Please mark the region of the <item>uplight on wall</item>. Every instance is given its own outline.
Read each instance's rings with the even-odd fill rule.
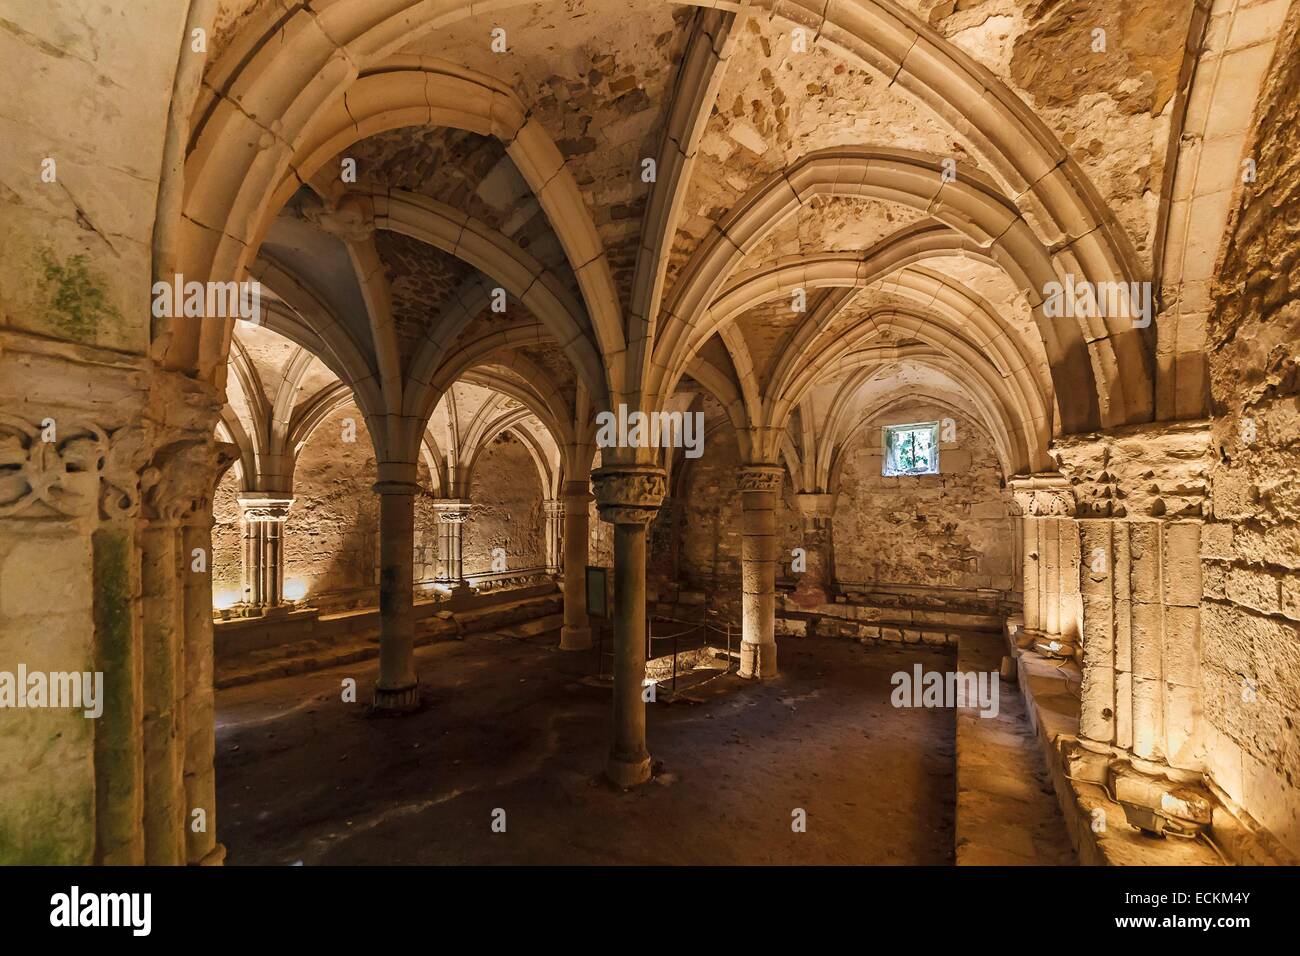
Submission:
[[[232,607],[239,603],[242,599],[243,595],[241,591],[228,589],[214,592],[213,599],[213,608],[217,610],[224,610]]]
[[[308,586],[305,580],[298,579],[291,579],[285,581],[283,588],[283,594],[286,600],[297,602],[303,599],[308,592]]]

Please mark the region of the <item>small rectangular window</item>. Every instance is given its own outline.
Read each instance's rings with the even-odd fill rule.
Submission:
[[[883,430],[883,449],[882,475],[887,477],[935,474],[939,473],[938,422],[885,426]]]

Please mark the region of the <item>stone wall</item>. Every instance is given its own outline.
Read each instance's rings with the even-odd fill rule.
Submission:
[[[706,433],[705,452],[698,460],[679,459],[680,474],[674,478],[673,489],[651,531],[649,565],[651,588],[670,604],[684,591],[681,603],[686,604],[703,599],[704,605],[728,620],[740,622],[741,572],[742,500],[737,477],[741,459],[734,431],[729,424],[722,424]],[[788,571],[790,550],[803,544],[798,515],[789,502],[790,489],[787,476],[782,500],[776,511],[777,549],[783,568]]]
[[[1215,461],[1212,471],[1212,520],[1203,527],[1203,678],[1208,770],[1221,787],[1293,851],[1300,852],[1300,591],[1300,286],[1300,167],[1300,128],[1295,121],[1295,104],[1300,96],[1300,5],[1293,5],[1277,45],[1279,56],[1264,91],[1255,146],[1258,180],[1247,188],[1222,265],[1209,331]]]
[[[294,474],[294,504],[284,525],[285,595],[289,600],[303,594],[305,602],[326,611],[377,604],[376,568],[378,500],[372,489],[376,476],[374,452],[363,417],[355,406],[348,404],[326,419],[315,431],[299,455]],[[213,553],[213,604],[219,608],[235,603],[242,596],[241,535],[237,469],[231,468],[220,483],[214,502]],[[437,529],[429,493],[416,497],[415,582],[431,581],[436,573]],[[343,442],[344,422],[350,419],[355,423],[355,441]],[[429,488],[428,471],[421,462],[419,480],[423,488]]]
[[[212,536],[213,556],[212,567],[214,608],[221,609],[237,603],[243,599],[241,511],[238,501],[240,481],[238,466],[229,468],[217,486],[213,501],[213,525]]]
[[[834,568],[839,584],[872,585],[888,584],[967,589],[1014,590],[1014,529],[1009,513],[1010,493],[1001,487],[1001,470],[990,435],[967,417],[933,404],[914,403],[896,407],[868,422],[843,450],[833,521]],[[881,428],[885,425],[947,420],[955,422],[955,442],[941,442],[938,476],[882,477]]]
[[[521,442],[507,433],[495,440],[484,450],[475,467],[471,493],[474,511],[463,532],[463,562],[466,575],[492,572],[493,549],[504,549],[507,570],[520,570],[545,566],[545,550],[542,505],[543,496],[536,466],[528,451]]]

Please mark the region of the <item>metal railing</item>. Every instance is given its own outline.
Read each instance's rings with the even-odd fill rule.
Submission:
[[[730,673],[732,668],[732,635],[741,633],[738,625],[730,621],[708,621],[691,622],[675,618],[646,616],[646,637],[644,657],[646,661],[655,660],[655,642],[672,641],[672,671],[670,689],[671,693],[676,693],[682,640],[689,635],[700,635],[699,649],[709,646],[708,636],[712,632],[724,637],[727,666],[723,673]],[[597,679],[605,678],[605,657],[613,658],[613,623],[602,623],[596,630],[597,634],[595,645]],[[686,625],[668,634],[653,634],[655,621],[661,624]],[[606,635],[610,649],[606,650]],[[608,675],[612,678],[612,666]],[[656,680],[661,686],[664,680]]]

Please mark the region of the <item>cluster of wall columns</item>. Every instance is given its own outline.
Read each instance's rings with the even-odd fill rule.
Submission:
[[[1024,632],[1026,640],[1042,653],[1063,657],[1073,656],[1079,651],[1082,613],[1079,584],[1080,554],[1073,495],[1064,479],[1057,476],[1036,476],[1010,481],[1016,507],[1022,516],[1020,535],[1022,554]]]
[[[241,510],[242,544],[243,603],[252,608],[265,610],[278,607],[283,603],[284,565],[284,524],[294,500],[291,496],[280,496],[254,492],[240,494],[238,501]]]
[[[459,589],[465,584],[463,560],[463,529],[471,514],[469,502],[459,499],[440,499],[434,502],[438,533],[438,551],[436,581]]]
[[[27,343],[16,341],[0,372],[0,391],[11,383],[26,392],[7,406],[25,412],[6,416],[0,427],[12,478],[0,499],[4,522],[0,545],[0,653],[31,668],[103,675],[98,715],[52,708],[17,711],[6,717],[14,738],[45,741],[23,761],[24,771],[0,780],[0,827],[7,862],[134,865],[220,862],[223,852],[216,842],[211,594],[211,502],[221,467],[232,459],[232,449],[212,440],[220,398],[204,384],[135,366],[78,365],[44,353],[45,342],[32,342],[21,364],[12,360]],[[83,407],[65,404],[74,395]]]
[[[1080,734],[1083,744],[1099,752],[1128,756],[1157,768],[1200,770],[1198,746],[1201,571],[1200,560],[1201,520],[1155,520],[1148,517],[1078,517],[1073,493],[1063,479],[1038,477],[1010,483],[1022,516],[1025,643],[1042,652],[1078,658],[1082,669]]]
[[[563,560],[564,499],[544,499],[542,505],[544,528],[545,569],[548,574],[558,574],[562,568]]]

